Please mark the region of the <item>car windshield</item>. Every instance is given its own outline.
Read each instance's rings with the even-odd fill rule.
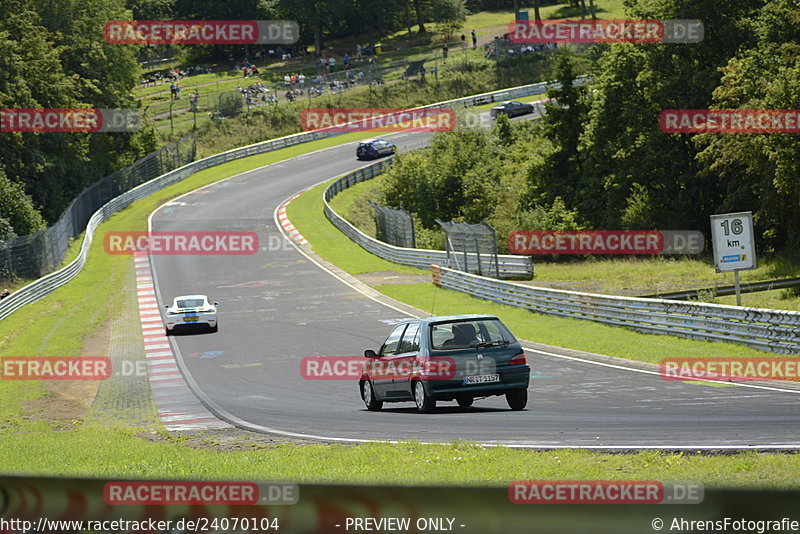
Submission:
[[[204,304],[204,299],[200,298],[189,298],[185,299],[181,299],[176,301],[177,308],[181,308],[202,307]]]
[[[475,347],[480,344],[504,345],[516,341],[508,329],[497,319],[479,319],[477,320],[465,320],[431,324],[430,329],[431,349],[438,350],[461,349]]]

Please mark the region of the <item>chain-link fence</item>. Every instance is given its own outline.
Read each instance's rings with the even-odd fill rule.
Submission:
[[[437,219],[435,221],[441,226],[445,233],[446,250],[449,265],[454,266],[459,270],[497,278],[499,272],[496,233],[493,227],[488,223],[484,221],[478,224],[461,223],[453,221],[447,222]]]
[[[377,239],[389,244],[400,247],[409,248],[416,248],[413,217],[409,212],[403,209],[394,209],[369,201],[368,202],[375,212],[376,230],[376,235]]]
[[[54,225],[34,234],[16,237],[0,243],[0,278],[7,280],[19,278],[38,278],[56,269],[64,259],[70,240],[83,232],[89,219],[95,211],[113,198],[143,183],[194,160],[196,150],[194,138],[184,138],[147,155],[130,166],[105,177],[83,190],[68,206]]]

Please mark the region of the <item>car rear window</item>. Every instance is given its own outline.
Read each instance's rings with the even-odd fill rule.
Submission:
[[[204,305],[204,299],[184,299],[177,301],[177,307],[179,308],[200,307]]]
[[[476,320],[453,321],[444,323],[437,323],[430,325],[431,348],[435,350],[463,349],[473,347],[480,343],[497,342],[512,342],[516,341],[514,337],[506,327],[498,319],[482,319]]]

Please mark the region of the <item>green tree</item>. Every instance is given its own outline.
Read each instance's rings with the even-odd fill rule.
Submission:
[[[432,19],[436,26],[437,31],[444,34],[446,39],[450,40],[456,32],[461,29],[466,21],[467,11],[463,0],[432,0],[431,7]]]
[[[753,210],[758,245],[768,250],[795,250],[800,243],[800,216],[797,209],[797,200],[800,196],[800,143],[796,134],[774,134],[707,134],[693,136],[694,145],[699,149],[700,178],[718,191],[711,209],[718,212]],[[770,0],[748,24],[757,38],[752,46],[744,48],[721,69],[723,75],[720,85],[714,91],[711,107],[722,109],[800,109],[800,6],[794,0]]]
[[[46,227],[44,220],[34,205],[30,196],[26,194],[22,185],[11,181],[5,174],[2,168],[0,168],[0,220],[3,224],[0,228],[0,241],[19,235],[25,235],[34,233]]]
[[[578,145],[586,115],[586,109],[583,88],[574,85],[575,75],[573,60],[567,53],[561,53],[557,58],[555,77],[562,84],[560,89],[547,91],[551,101],[545,106],[547,111],[542,120],[542,132],[552,143],[550,149],[542,152],[545,156],[541,165],[532,166],[529,179],[530,189],[528,197],[530,205],[545,203],[550,205],[556,196],[566,197],[568,205],[574,204],[581,185],[581,172],[578,151]]]

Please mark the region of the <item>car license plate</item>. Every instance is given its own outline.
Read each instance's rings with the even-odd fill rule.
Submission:
[[[486,375],[468,376],[463,379],[463,385],[490,383],[497,382],[501,381],[500,380],[499,374],[488,374]]]
[[[195,315],[193,316],[185,316],[184,319],[187,322],[194,322],[198,321],[199,317]]]

